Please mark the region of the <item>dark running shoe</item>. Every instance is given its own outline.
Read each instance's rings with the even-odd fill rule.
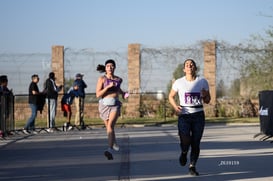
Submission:
[[[189,167],[189,174],[194,176],[198,176],[200,174],[197,172],[195,167]]]
[[[181,166],[185,166],[187,162],[187,151],[186,153],[182,152],[181,153],[179,160]]]
[[[111,152],[107,150],[107,151],[104,152],[105,158],[106,156],[108,160],[113,160],[113,156]]]

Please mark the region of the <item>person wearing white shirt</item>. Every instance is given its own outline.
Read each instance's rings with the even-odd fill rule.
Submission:
[[[190,160],[189,167],[189,174],[196,176],[200,174],[196,170],[196,165],[200,152],[200,144],[204,129],[205,123],[205,115],[203,109],[203,103],[209,104],[211,98],[210,95],[208,82],[206,79],[196,75],[197,67],[195,61],[191,59],[185,59],[184,64],[183,70],[186,75],[174,81],[172,88],[169,94],[169,101],[172,106],[178,115],[178,129],[180,140],[181,153],[179,159],[181,166],[185,166],[187,163],[187,154],[191,146]],[[175,102],[175,98],[177,94],[179,97],[179,103]]]

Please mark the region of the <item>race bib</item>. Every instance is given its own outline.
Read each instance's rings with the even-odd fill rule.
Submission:
[[[202,104],[201,99],[201,94],[198,92],[186,92],[185,95],[185,105],[191,105],[195,106],[196,105],[200,105]]]

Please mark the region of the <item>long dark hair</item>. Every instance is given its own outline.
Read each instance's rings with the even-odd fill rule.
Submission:
[[[100,72],[101,73],[105,72],[105,68],[106,64],[111,63],[115,66],[113,67],[116,67],[116,64],[114,60],[110,59],[108,59],[107,61],[106,59],[105,65],[101,65],[101,64],[98,65],[96,70]]]

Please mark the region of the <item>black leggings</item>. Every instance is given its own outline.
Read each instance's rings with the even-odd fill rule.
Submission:
[[[178,125],[180,141],[181,151],[184,152],[188,152],[191,146],[191,150],[190,159],[191,164],[195,165],[199,157],[200,151],[200,142],[203,134],[205,123],[205,116],[203,111],[195,113],[189,114],[179,116]]]

